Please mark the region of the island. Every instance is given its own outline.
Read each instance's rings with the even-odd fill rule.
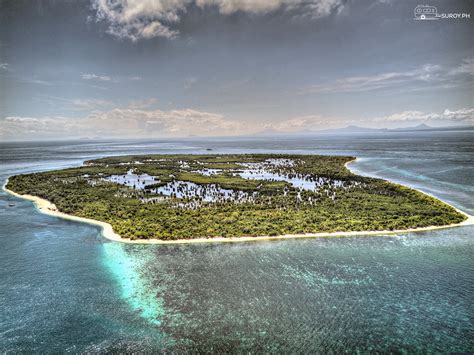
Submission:
[[[455,225],[466,221],[468,216],[450,205],[417,190],[377,178],[355,175],[346,166],[356,158],[346,156],[252,154],[200,155],[155,155],[110,157],[86,161],[81,167],[12,176],[7,182],[5,189],[20,196],[28,196],[49,203],[48,209],[73,218],[91,220],[110,227],[110,232],[121,239],[131,241],[153,240],[164,241],[253,238],[263,237],[327,235],[344,235],[424,229]]]

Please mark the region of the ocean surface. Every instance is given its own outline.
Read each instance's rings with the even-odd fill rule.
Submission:
[[[0,197],[0,352],[12,353],[173,351],[204,352],[357,352],[474,352],[474,226],[396,236],[332,238],[195,245],[130,245],[107,241],[96,227],[40,214],[30,202],[15,198],[2,191]],[[77,166],[87,159],[113,155],[163,153],[286,153],[355,155],[359,159],[350,167],[357,173],[390,179],[428,192],[474,215],[474,132],[414,132],[370,136],[359,135],[350,137],[213,139],[209,140],[99,141],[33,143],[0,143],[0,182],[15,174]]]

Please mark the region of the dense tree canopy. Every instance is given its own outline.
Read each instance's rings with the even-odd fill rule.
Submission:
[[[465,217],[450,206],[436,199],[409,188],[379,179],[364,177],[353,174],[344,165],[354,157],[337,156],[290,155],[161,155],[113,157],[86,161],[83,167],[14,176],[9,179],[7,188],[20,194],[29,194],[49,200],[61,211],[72,215],[94,219],[111,223],[115,232],[126,238],[137,239],[159,238],[168,240],[175,239],[221,236],[252,236],[347,231],[388,230],[444,225],[463,221]],[[275,178],[263,180],[243,177],[243,172],[250,167],[264,166],[272,176],[282,176],[317,183],[318,189],[304,189],[296,187],[284,179]],[[204,191],[209,194],[224,189],[231,192],[231,198],[217,197],[208,201],[199,196],[180,195],[182,187],[172,184],[177,182],[192,184],[194,191]],[[148,176],[154,179],[153,183],[140,182],[140,186],[130,186],[112,181],[111,177],[118,176],[125,180],[130,172],[138,176]],[[171,186],[172,194],[164,195],[161,187]]]

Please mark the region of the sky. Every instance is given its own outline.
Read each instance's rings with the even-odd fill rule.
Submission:
[[[422,123],[435,126],[474,125],[474,13],[470,14],[474,1],[430,1],[428,5],[435,6],[439,15],[460,14],[471,18],[441,18],[437,20],[414,20],[414,10],[420,1],[372,0],[61,0],[0,0],[0,141],[82,138],[144,138],[247,135],[265,132],[298,133],[355,125],[364,127],[385,128],[409,127]]]

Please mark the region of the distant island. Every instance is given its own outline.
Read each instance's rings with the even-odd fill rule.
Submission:
[[[346,166],[354,157],[340,156],[253,154],[249,155],[157,155],[112,157],[86,161],[82,167],[11,176],[4,188],[23,197],[50,201],[47,210],[80,219],[84,218],[111,225],[110,233],[129,240],[186,240],[198,238],[253,238],[259,236],[289,236],[367,232],[408,230],[457,224],[466,220],[467,216],[446,203],[413,189],[379,179],[355,175]]]

